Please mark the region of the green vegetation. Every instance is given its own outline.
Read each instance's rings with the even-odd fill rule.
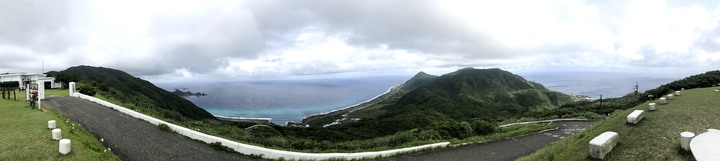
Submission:
[[[682,91],[682,95],[668,101],[668,105],[658,105],[656,111],[646,111],[645,118],[636,125],[626,124],[626,116],[634,110],[647,110],[648,101],[627,110],[614,112],[605,120],[594,123],[593,127],[553,144],[519,160],[593,160],[588,157],[588,143],[591,139],[605,131],[616,131],[620,136],[620,143],[606,156],[606,160],[694,160],[691,154],[680,151],[679,136],[681,132],[688,131],[698,134],[705,132],[709,128],[720,128],[720,119],[716,119],[720,112],[720,93],[714,92],[712,88],[701,88]],[[675,82],[686,85],[691,84],[680,81],[676,81],[667,86],[673,86]]]
[[[0,134],[0,160],[106,160],[119,160],[119,158],[110,152],[104,152],[106,148],[98,141],[86,130],[78,124],[72,121],[66,122],[67,118],[53,110],[48,110],[46,107],[44,112],[28,109],[28,101],[0,100],[0,125],[3,129]],[[58,128],[62,129],[62,136],[71,140],[71,144],[72,150],[68,155],[63,155],[58,152],[59,142],[51,139],[51,131],[47,127],[47,121],[56,119],[56,124]],[[51,94],[57,90],[49,90]]]
[[[45,95],[48,96],[69,96],[69,90],[67,89],[46,89],[45,91]]]
[[[365,115],[357,123],[335,125],[328,128],[351,134],[356,138],[362,138],[366,139],[390,135],[394,135],[399,132],[413,129],[426,130],[437,130],[438,126],[445,126],[480,120],[495,122],[512,117],[516,115],[530,111],[540,111],[557,108],[575,101],[572,96],[549,90],[537,83],[531,82],[509,72],[498,69],[478,69],[466,68],[438,77],[433,77],[423,73],[418,74],[407,82],[411,87],[404,86],[400,89],[415,89],[398,98],[392,97],[373,106],[368,107],[349,114],[350,118]],[[447,134],[442,131],[448,131],[451,136],[461,139],[468,136],[464,134],[456,134],[455,130],[464,130],[463,129],[440,129],[440,134]]]
[[[162,124],[162,123],[157,126],[161,129],[161,130],[173,133],[177,132],[175,131],[168,126],[167,124]]]
[[[81,93],[86,93],[90,94],[97,93],[121,102],[126,102],[131,104],[127,107],[136,110],[140,109],[146,114],[153,116],[159,116],[166,119],[173,120],[173,122],[184,122],[196,120],[206,120],[204,119],[217,120],[211,114],[188,101],[180,97],[158,87],[147,81],[132,76],[122,71],[107,68],[84,66],[72,67],[60,72],[51,72],[45,73],[51,76],[55,76],[56,80],[67,83],[72,81],[82,83],[77,86]]]

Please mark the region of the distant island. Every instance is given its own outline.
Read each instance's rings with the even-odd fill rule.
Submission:
[[[205,96],[208,94],[200,92],[194,93],[190,91],[183,91],[176,88],[173,92],[170,92],[179,96]]]

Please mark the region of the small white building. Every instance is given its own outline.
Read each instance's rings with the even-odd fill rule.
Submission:
[[[49,77],[48,78],[46,74],[28,73],[0,73],[0,83],[5,82],[18,82],[19,84],[19,88],[21,89],[25,89],[27,84],[34,84],[36,83],[45,85],[46,87],[53,88],[62,88],[62,84],[58,82],[55,82],[55,78],[53,77]]]

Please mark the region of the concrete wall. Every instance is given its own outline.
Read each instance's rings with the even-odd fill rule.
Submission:
[[[395,155],[399,153],[403,153],[417,151],[424,149],[445,147],[449,145],[449,142],[444,142],[413,147],[381,151],[350,153],[312,153],[296,152],[272,149],[240,143],[226,139],[206,134],[160,120],[134,111],[99,99],[76,92],[71,94],[71,96],[83,99],[105,106],[109,107],[121,112],[137,118],[145,120],[155,125],[165,124],[182,135],[208,143],[219,142],[223,145],[231,148],[240,153],[248,155],[251,154],[256,155],[260,155],[264,158],[269,159],[302,160],[315,160],[338,159],[345,159],[347,160],[368,158],[385,157]]]
[[[565,119],[561,119],[545,120],[535,121],[523,122],[513,123],[501,125],[498,127],[516,126],[514,125],[530,124],[547,123],[559,121],[587,121],[587,119],[586,119],[569,118]]]

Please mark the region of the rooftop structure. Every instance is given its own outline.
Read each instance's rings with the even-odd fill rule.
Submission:
[[[46,74],[28,73],[19,72],[15,73],[0,73],[0,83],[7,82],[18,82],[20,90],[21,89],[25,89],[28,84],[42,84],[49,88],[62,88],[62,84],[58,83],[55,82],[55,78],[53,77],[49,77],[48,78]]]

